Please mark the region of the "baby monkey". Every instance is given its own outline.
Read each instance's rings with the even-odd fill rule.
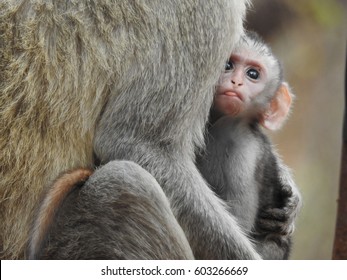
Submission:
[[[232,53],[218,84],[210,117],[206,142],[206,151],[197,157],[197,165],[202,174],[216,194],[221,198],[226,201],[231,213],[237,218],[241,226],[255,242],[258,251],[264,259],[288,259],[291,245],[291,236],[294,229],[294,221],[300,207],[300,195],[288,169],[283,164],[275,152],[269,139],[262,131],[261,126],[270,130],[276,130],[280,128],[286,119],[290,110],[293,96],[287,84],[283,81],[281,65],[272,53],[269,47],[254,33],[248,33],[240,42],[236,49]]]

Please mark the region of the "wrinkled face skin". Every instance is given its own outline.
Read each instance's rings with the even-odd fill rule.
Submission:
[[[224,115],[237,116],[248,109],[253,99],[263,91],[266,85],[268,79],[267,76],[266,66],[260,55],[250,50],[245,49],[236,51],[231,55],[229,60],[226,64],[225,71],[221,76],[217,86],[214,104],[215,109]]]

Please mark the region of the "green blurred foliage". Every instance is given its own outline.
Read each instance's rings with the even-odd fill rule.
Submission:
[[[303,16],[308,17],[315,21],[323,27],[334,27],[340,24],[344,15],[344,11],[343,6],[340,1],[334,0],[317,0],[295,1],[287,1],[288,5],[289,5],[299,13]]]
[[[252,29],[259,32],[271,46],[275,54],[283,64],[285,78],[292,88],[296,96],[294,107],[290,118],[282,130],[272,135],[272,139],[284,161],[292,169],[296,181],[303,195],[303,207],[298,219],[291,259],[331,259],[335,229],[340,167],[340,157],[342,141],[342,129],[344,106],[344,85],[347,33],[347,0],[304,0],[300,1],[284,0],[253,0],[253,11],[249,15],[247,28]]]

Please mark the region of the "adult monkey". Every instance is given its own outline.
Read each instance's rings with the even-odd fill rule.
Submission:
[[[23,1],[3,0],[0,4],[0,160],[0,217],[1,259],[25,257],[24,250],[28,237],[29,226],[33,218],[33,210],[44,187],[62,171],[78,166],[92,167],[93,163],[93,145],[95,128],[99,120],[108,117],[102,115],[103,108],[114,101],[114,113],[119,114],[118,133],[113,140],[117,148],[110,155],[111,159],[128,159],[140,164],[156,178],[170,201],[173,212],[185,233],[196,258],[258,258],[249,241],[239,229],[234,219],[225,210],[221,201],[213,196],[193,164],[194,147],[203,143],[203,128],[207,119],[213,96],[213,89],[231,49],[242,33],[242,22],[247,1],[232,0],[218,1],[156,1],[93,1],[39,0]],[[98,150],[99,155],[104,155],[103,161],[107,161],[109,141],[103,150]],[[139,166],[140,175],[147,176]]]

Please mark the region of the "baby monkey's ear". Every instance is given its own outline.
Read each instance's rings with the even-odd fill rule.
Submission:
[[[288,84],[284,81],[279,88],[270,102],[269,106],[266,110],[261,117],[260,122],[262,126],[270,130],[276,130],[281,128],[287,118],[290,111],[292,102],[294,95],[292,94]]]

